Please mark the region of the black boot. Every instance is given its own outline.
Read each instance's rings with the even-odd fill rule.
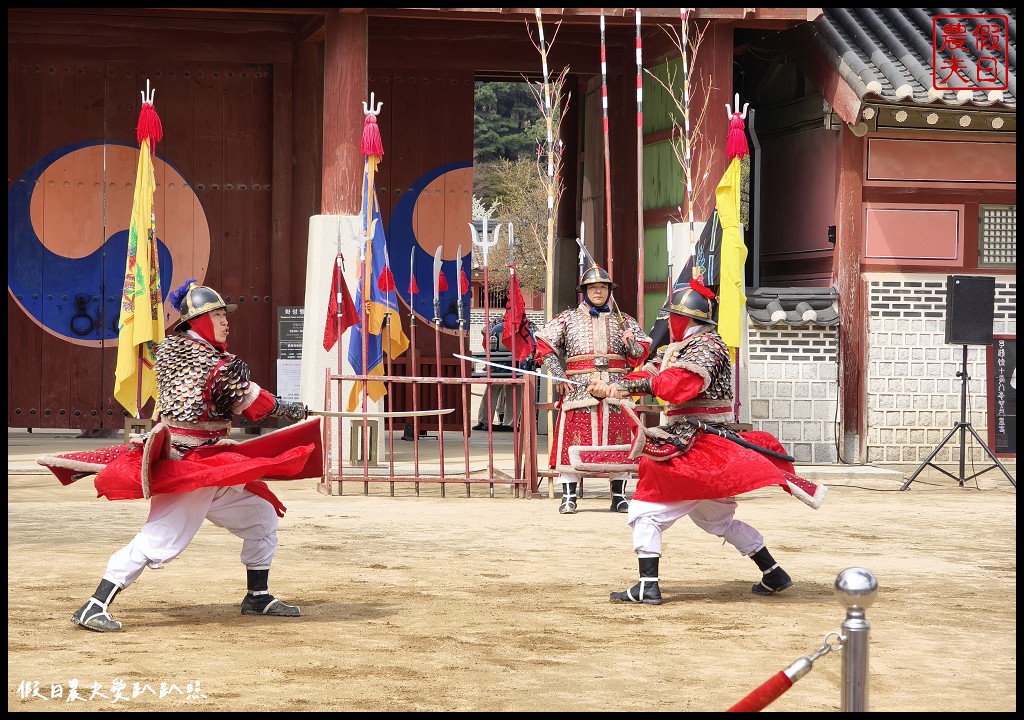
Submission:
[[[760,595],[770,595],[778,593],[790,587],[793,583],[791,577],[779,566],[765,546],[761,548],[750,556],[755,562],[763,575],[760,582],[752,585],[752,593]]]
[[[631,588],[624,591],[610,593],[611,602],[625,602],[658,605],[662,604],[658,580],[658,573],[659,557],[651,557],[647,558],[638,558],[640,580]]]
[[[299,607],[286,604],[274,597],[268,590],[269,569],[247,569],[247,580],[248,592],[241,604],[241,615],[262,615],[296,617],[301,615]]]
[[[577,483],[563,483],[563,494],[558,511],[561,514],[575,514],[577,510]]]
[[[122,623],[112,619],[109,613],[109,605],[121,589],[116,583],[103,579],[92,597],[77,611],[72,615],[72,623],[90,630],[101,632],[116,632],[122,630]]]
[[[614,512],[627,513],[630,508],[625,496],[625,492],[626,480],[611,480],[610,484],[611,502],[610,511]]]

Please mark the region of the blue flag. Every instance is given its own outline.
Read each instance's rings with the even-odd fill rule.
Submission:
[[[361,322],[352,328],[348,350],[348,361],[356,375],[384,376],[384,352],[393,359],[401,355],[409,347],[410,341],[404,332],[399,314],[394,280],[391,272],[383,226],[375,191],[371,178],[378,159],[371,156],[366,159],[367,170],[364,174],[362,220],[364,231],[367,227],[366,218],[371,217],[371,236],[366,239],[365,260],[361,263],[362,275],[359,279],[356,293],[355,306],[361,313],[365,297],[369,298],[366,308],[366,333]],[[366,381],[367,398],[375,402],[381,400],[387,393],[386,384],[380,381]],[[357,381],[350,390],[346,411],[354,411],[360,403],[363,383]],[[367,348],[367,371],[363,371],[363,343]]]

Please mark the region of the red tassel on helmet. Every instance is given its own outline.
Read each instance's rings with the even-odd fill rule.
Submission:
[[[438,292],[448,291],[448,286],[445,275],[442,271],[438,273]]]
[[[748,144],[745,135],[745,124],[742,115],[738,112],[734,112],[731,117],[727,139],[726,152],[727,157],[731,159],[736,159],[741,158],[749,154]]]
[[[380,290],[385,293],[395,292],[396,287],[393,275],[389,267],[385,267],[378,277],[377,285]]]
[[[368,114],[365,116],[363,132],[361,140],[360,149],[363,155],[382,158],[384,153],[379,128],[377,124],[376,116],[372,114]]]
[[[144,140],[150,140],[150,151],[154,153],[156,143],[162,139],[162,123],[154,107],[151,103],[143,103],[142,106],[137,127],[137,139],[140,147]]]
[[[714,292],[704,284],[702,280],[698,278],[695,278],[688,281],[691,288],[704,297],[710,300],[714,300],[715,296]]]
[[[459,284],[460,290],[460,294],[466,294],[469,290],[469,281],[463,267],[460,271],[460,279]]]

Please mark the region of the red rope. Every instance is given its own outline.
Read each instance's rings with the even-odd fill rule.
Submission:
[[[729,708],[728,712],[757,712],[762,710],[792,687],[793,683],[784,671],[778,671],[775,675],[733,706]]]

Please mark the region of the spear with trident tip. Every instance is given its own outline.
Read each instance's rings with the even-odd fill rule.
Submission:
[[[484,276],[484,351],[486,359],[490,361],[490,320],[489,313],[490,309],[489,280],[489,249],[496,245],[500,237],[501,223],[496,225],[493,232],[493,238],[489,239],[488,232],[487,218],[483,218],[482,240],[473,223],[469,224],[472,237],[472,244],[480,249]],[[493,403],[490,366],[486,366],[486,376],[488,381],[486,385],[485,394],[481,401],[487,405],[489,426],[493,417]],[[493,477],[493,434],[488,432],[488,443],[491,473]]]

